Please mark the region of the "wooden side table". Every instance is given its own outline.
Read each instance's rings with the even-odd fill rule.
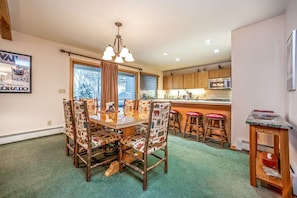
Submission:
[[[288,130],[293,127],[276,114],[274,118],[272,117],[263,117],[264,114],[260,116],[258,116],[252,112],[247,119],[246,123],[250,125],[249,129],[250,139],[250,184],[255,187],[257,187],[257,179],[258,179],[281,190],[282,192],[282,197],[292,197],[292,185],[290,175],[289,149],[288,142]],[[273,135],[274,143],[274,154],[280,156],[280,172],[281,178],[277,178],[272,176],[268,176],[263,170],[262,156],[262,152],[257,149],[258,144],[257,141],[257,133],[264,133]]]

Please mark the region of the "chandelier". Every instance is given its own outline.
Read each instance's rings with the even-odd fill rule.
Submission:
[[[122,25],[122,23],[120,22],[116,22],[115,24],[118,28],[118,33],[115,38],[113,46],[109,45],[106,48],[103,55],[102,59],[107,60],[113,60],[113,57],[116,57],[115,58],[114,62],[119,63],[123,63],[124,61],[124,60],[128,62],[133,62],[134,60],[133,56],[125,45],[123,45],[123,41],[121,36],[119,33],[119,29]],[[117,47],[116,52],[116,54],[114,48]],[[121,47],[121,51],[120,49]]]

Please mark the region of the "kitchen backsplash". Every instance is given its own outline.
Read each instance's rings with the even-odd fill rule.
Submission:
[[[231,101],[232,94],[232,90],[215,90],[195,89],[186,89],[188,90],[183,89],[179,90],[175,89],[176,90],[165,90],[167,91],[162,90],[158,90],[158,98],[161,99],[165,98],[166,99],[230,99]]]

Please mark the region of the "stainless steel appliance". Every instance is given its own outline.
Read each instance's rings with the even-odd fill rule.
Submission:
[[[231,78],[216,78],[214,79],[209,79],[208,82],[208,88],[211,89],[231,89],[232,85],[231,84]]]

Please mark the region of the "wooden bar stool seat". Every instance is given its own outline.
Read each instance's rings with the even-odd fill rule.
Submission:
[[[187,116],[185,125],[184,130],[183,138],[184,137],[186,137],[186,135],[193,135],[197,137],[197,141],[199,141],[201,135],[202,138],[204,135],[203,117],[203,114],[199,112],[187,112],[186,115]]]
[[[169,128],[174,131],[175,136],[176,135],[176,131],[181,132],[181,129],[179,117],[179,112],[176,110],[171,109],[170,111],[170,115]]]
[[[212,113],[208,113],[210,114],[206,114],[206,129],[204,135],[204,143],[207,139],[211,139],[216,141],[220,141],[222,147],[224,147],[224,143],[229,141],[228,140],[227,133],[226,134],[225,124],[226,116],[222,114]]]

